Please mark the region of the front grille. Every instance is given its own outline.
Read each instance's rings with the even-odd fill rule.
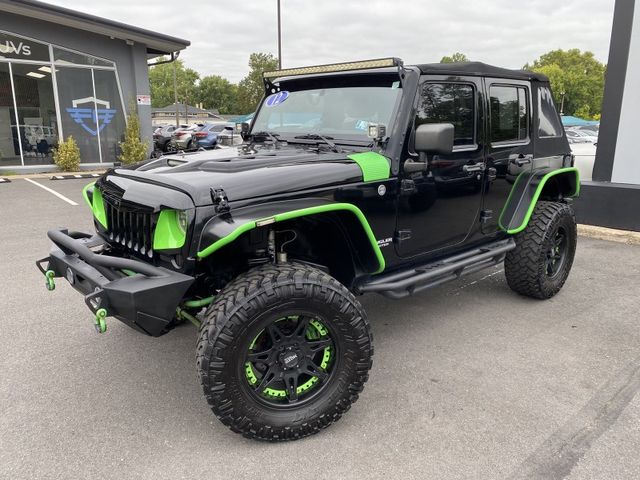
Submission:
[[[122,200],[123,191],[111,186],[103,186],[101,190],[104,202],[107,221],[107,235],[110,242],[117,244],[132,252],[153,259],[153,236],[155,228],[156,217],[152,208]]]

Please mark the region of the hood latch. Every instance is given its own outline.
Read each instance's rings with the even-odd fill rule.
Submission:
[[[211,188],[210,191],[212,201],[215,207],[216,213],[226,213],[230,211],[230,207],[228,202],[228,198],[223,188]]]

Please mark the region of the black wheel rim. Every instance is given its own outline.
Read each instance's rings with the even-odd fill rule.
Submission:
[[[557,276],[562,270],[566,261],[568,240],[567,234],[564,228],[560,227],[556,232],[549,248],[546,253],[545,270],[546,275],[552,278]]]
[[[336,361],[336,345],[332,334],[321,320],[310,315],[290,315],[273,321],[257,334],[249,346],[244,363],[244,376],[250,392],[262,402],[272,406],[285,408],[297,406],[310,400],[329,383],[334,374]]]

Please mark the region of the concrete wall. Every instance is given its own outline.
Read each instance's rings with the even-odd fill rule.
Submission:
[[[135,103],[136,95],[150,95],[148,76],[146,46],[139,44],[127,45],[125,41],[74,29],[18,15],[3,12],[0,16],[0,30],[6,31],[34,39],[110,60],[115,63],[121,86],[126,112],[130,109],[131,102]],[[152,137],[151,116],[151,106],[138,106],[138,113],[140,117],[143,139],[151,144]]]

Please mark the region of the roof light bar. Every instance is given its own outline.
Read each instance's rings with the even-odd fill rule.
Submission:
[[[330,64],[315,66],[286,69],[263,72],[263,78],[270,78],[311,74],[320,73],[339,72],[357,70],[369,69],[400,66],[404,63],[398,58],[386,58],[382,59],[377,59],[342,63]]]

